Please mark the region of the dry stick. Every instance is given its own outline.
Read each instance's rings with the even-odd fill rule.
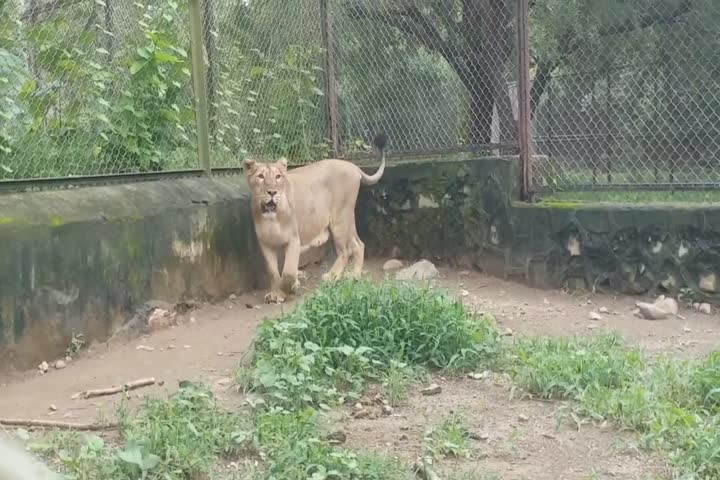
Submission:
[[[141,379],[118,386],[103,389],[89,390],[77,394],[72,398],[84,398],[86,399],[95,397],[111,395],[144,387],[154,385],[156,382],[155,378],[144,378],[146,379]]]
[[[5,426],[18,427],[39,428],[60,429],[65,430],[88,431],[96,431],[116,429],[119,425],[116,423],[108,423],[104,424],[94,423],[87,423],[79,424],[57,421],[26,419],[0,419],[0,425]]]
[[[441,480],[439,476],[427,465],[423,462],[416,462],[413,468],[416,475],[425,480]]]

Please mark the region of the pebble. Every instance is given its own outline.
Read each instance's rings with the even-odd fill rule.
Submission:
[[[63,360],[58,360],[54,365],[55,369],[59,370],[62,369],[66,368],[67,365],[65,361]]]
[[[597,312],[590,312],[589,316],[590,320],[595,321],[597,321],[602,320],[602,316]]]

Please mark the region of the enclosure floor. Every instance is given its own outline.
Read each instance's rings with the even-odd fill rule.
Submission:
[[[83,400],[70,399],[76,392],[115,385],[152,375],[165,384],[133,392],[131,402],[138,402],[142,396],[176,391],[179,379],[202,380],[214,388],[223,402],[233,408],[243,403],[242,397],[223,380],[232,377],[240,358],[250,345],[258,322],[292,308],[292,304],[269,306],[261,304],[262,292],[255,292],[202,308],[190,314],[192,320],[182,325],[134,340],[126,345],[93,345],[64,369],[41,375],[36,371],[22,372],[0,378],[0,416],[76,421],[92,421],[102,414],[112,414],[120,396]],[[562,479],[586,479],[597,473],[603,478],[642,479],[658,470],[657,464],[628,446],[632,438],[611,430],[592,427],[555,429],[555,420],[562,405],[510,399],[510,388],[501,382],[436,378],[446,388],[440,397],[427,398],[416,395],[389,420],[343,420],[349,444],[364,448],[375,448],[408,459],[416,457],[426,422],[434,413],[457,409],[471,412],[470,419],[476,429],[489,437],[482,458],[443,467],[494,471],[502,478]],[[682,309],[682,318],[653,322],[638,319],[631,314],[637,298],[590,295],[578,296],[556,291],[537,290],[477,273],[441,268],[440,286],[460,295],[474,309],[493,313],[503,330],[514,335],[586,335],[605,330],[618,330],[631,342],[652,353],[669,352],[684,356],[698,356],[714,347],[720,337],[718,318]],[[366,270],[376,278],[382,278],[381,259],[366,263]],[[599,322],[590,320],[590,314],[603,308],[608,311]],[[310,284],[318,278],[322,267],[316,266],[309,270]],[[528,422],[518,422],[520,413],[529,418]]]

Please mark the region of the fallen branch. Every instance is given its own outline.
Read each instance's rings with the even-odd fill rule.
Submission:
[[[40,420],[30,419],[0,419],[0,425],[5,426],[35,428],[42,428],[66,430],[85,431],[97,431],[117,429],[118,425],[117,423],[107,423],[103,424],[95,423],[87,423],[77,424],[59,421]]]
[[[423,462],[416,462],[413,467],[414,473],[421,478],[425,480],[441,480],[439,476],[427,465]]]
[[[157,381],[153,378],[144,378],[146,379],[141,379],[118,386],[103,389],[89,390],[76,394],[71,398],[82,398],[86,399],[103,396],[106,396],[154,385]]]

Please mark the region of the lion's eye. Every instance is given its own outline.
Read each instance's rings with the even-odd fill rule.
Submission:
[[[279,174],[275,176],[276,180],[279,180],[283,177]]]
[[[264,180],[264,176],[263,174],[259,174],[258,177],[258,179],[263,180]]]

